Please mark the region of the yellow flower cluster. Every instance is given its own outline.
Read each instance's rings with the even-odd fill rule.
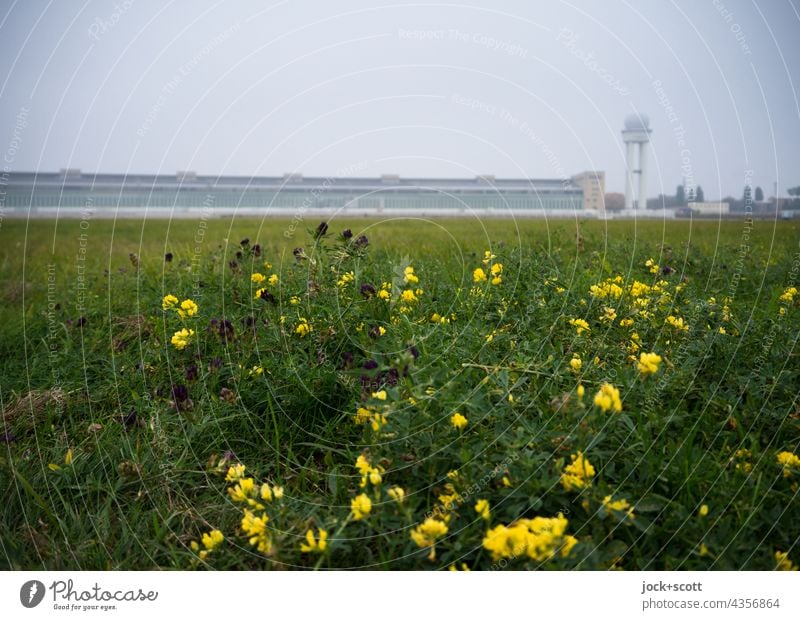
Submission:
[[[788,478],[798,471],[800,471],[800,457],[789,451],[783,451],[777,455],[777,461],[783,468],[783,476]]]
[[[788,556],[788,552],[775,551],[774,556],[776,563],[776,570],[783,571],[797,571],[798,567],[790,560]]]
[[[182,328],[182,329],[174,333],[171,339],[171,344],[178,350],[183,350],[190,342],[195,333],[193,329]]]
[[[571,455],[571,463],[565,466],[561,476],[561,482],[563,487],[566,491],[579,490],[591,486],[593,478],[596,472],[594,467],[584,455],[580,452]]]
[[[447,534],[448,528],[446,524],[439,520],[432,517],[430,517],[410,531],[411,539],[421,548],[432,548],[427,558],[431,561],[435,559],[435,544],[437,540]]]
[[[338,287],[342,288],[346,286],[355,280],[355,276],[353,270],[345,273],[338,279],[337,284]]]
[[[223,533],[219,529],[215,529],[203,534],[201,538],[202,548],[201,550],[199,542],[193,540],[190,544],[191,549],[196,552],[201,560],[205,560],[209,554],[222,544],[224,537]]]
[[[192,317],[196,315],[198,311],[198,306],[192,299],[186,299],[178,304],[178,298],[173,295],[169,294],[162,299],[162,308],[164,311],[175,310],[181,318]]]
[[[680,331],[688,331],[689,327],[684,321],[682,317],[678,317],[670,315],[665,319],[665,323]]]
[[[482,546],[490,552],[493,560],[522,558],[526,556],[535,561],[544,561],[552,558],[559,554],[563,557],[567,557],[572,549],[578,541],[575,537],[565,534],[569,521],[560,514],[555,518],[536,517],[532,519],[522,519],[509,526],[499,525],[487,532]]]
[[[313,331],[313,327],[306,318],[300,317],[298,323],[295,328],[295,333],[301,337],[305,337],[309,335]]]
[[[405,268],[404,273],[404,282],[407,284],[415,284],[419,282],[419,278],[414,272],[414,267],[410,265]]]
[[[468,422],[467,418],[460,413],[456,411],[450,418],[451,425],[458,430],[461,430],[467,426]]]
[[[616,513],[624,513],[624,515],[631,519],[635,518],[634,510],[633,508],[626,499],[613,500],[611,495],[607,495],[603,500],[603,506],[607,512]]]
[[[476,502],[474,508],[475,510],[481,518],[488,521],[490,518],[491,514],[489,501],[485,499],[481,499]]]
[[[793,303],[794,299],[798,292],[798,289],[793,286],[785,289],[779,298],[780,301],[787,303]]]
[[[264,505],[283,498],[284,490],[282,486],[271,486],[266,482],[257,487],[254,478],[245,476],[246,467],[240,463],[229,467],[225,477],[226,482],[233,484],[227,491],[233,502],[248,505],[243,510],[243,517],[241,521],[241,529],[248,538],[251,545],[257,548],[260,553],[267,554],[272,551],[272,541],[267,526],[269,519]]]
[[[572,370],[576,373],[580,372],[582,368],[582,360],[578,354],[573,354],[573,356],[569,363]]]
[[[660,268],[660,266],[652,259],[648,259],[645,263],[645,267],[649,268],[650,273],[655,274],[659,272]]]
[[[641,375],[646,375],[655,374],[658,370],[662,360],[661,356],[655,353],[643,353],[640,354],[639,360],[637,363],[637,367]]]
[[[610,410],[614,412],[622,412],[622,406],[619,389],[610,384],[606,383],[601,385],[600,389],[596,394],[594,398],[594,404],[601,408],[604,413]]]
[[[327,548],[327,544],[328,532],[323,529],[318,529],[316,537],[312,529],[308,529],[305,536],[306,543],[301,543],[300,550],[303,553],[324,553]]]
[[[355,521],[362,520],[370,514],[372,509],[372,503],[370,499],[366,494],[363,493],[353,499],[351,503],[351,516]]]
[[[621,297],[623,293],[623,289],[620,285],[622,282],[622,276],[617,276],[614,278],[609,278],[600,283],[590,286],[589,292],[591,296],[600,299],[612,298],[617,299]]]
[[[374,486],[380,485],[382,481],[382,475],[385,470],[380,466],[374,467],[363,454],[358,456],[355,465],[362,477],[359,486],[362,488],[366,486],[368,482]]]
[[[587,322],[583,319],[578,318],[574,318],[569,320],[569,324],[576,328],[577,335],[581,335],[584,332],[590,331],[590,328]]]

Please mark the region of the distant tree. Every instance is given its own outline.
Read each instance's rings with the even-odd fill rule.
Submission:
[[[685,206],[686,202],[685,189],[683,185],[677,185],[675,199],[678,206]]]
[[[686,202],[693,202],[697,199],[695,199],[695,194],[694,189],[690,187],[687,192],[686,195]]]
[[[746,185],[743,192],[743,201],[744,205],[752,205],[752,186]]]
[[[800,186],[796,186],[798,187],[788,188],[787,193],[791,196],[796,197],[800,197]]]
[[[757,186],[755,189],[755,201],[758,202],[762,202],[764,199],[764,195],[761,187]]]
[[[703,202],[705,201],[704,194],[702,187],[698,185],[697,188],[695,197],[695,201],[698,202]]]

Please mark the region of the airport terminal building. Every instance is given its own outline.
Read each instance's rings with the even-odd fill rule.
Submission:
[[[427,215],[467,215],[471,214],[522,215],[566,214],[585,210],[583,174],[569,179],[503,179],[488,175],[471,178],[408,178],[392,175],[371,178],[359,177],[306,177],[296,173],[275,177],[219,176],[182,172],[170,175],[114,174],[97,174],[68,169],[52,173],[14,172],[7,174],[5,186],[0,188],[2,205],[8,210],[36,215],[68,215],[72,212],[100,212],[134,215],[165,213],[173,215],[192,214],[202,211],[212,214],[292,215],[298,211],[337,213],[344,215],[408,213]]]

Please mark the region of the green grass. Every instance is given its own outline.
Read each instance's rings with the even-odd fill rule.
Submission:
[[[800,279],[800,227],[795,223],[629,222],[417,220],[335,220],[320,243],[305,229],[318,223],[274,220],[22,221],[0,221],[0,428],[1,566],[16,569],[87,569],[341,567],[436,569],[465,564],[472,568],[774,569],[778,550],[800,563],[797,497],[800,468],[780,466],[777,454],[800,451],[800,306],[778,298]],[[231,464],[244,463],[255,482],[284,487],[284,497],[253,509],[268,516],[269,553],[259,553],[242,531],[243,505],[229,497],[225,473]],[[483,541],[490,528],[495,542],[509,533],[496,527],[562,513],[577,544],[562,558],[563,536],[545,537],[551,546],[538,553],[519,528],[511,532],[530,546],[496,554]],[[561,473],[580,450],[596,469],[590,486],[566,490]],[[435,558],[410,535],[431,514],[448,529],[435,545]],[[502,284],[472,283],[487,248],[503,263]],[[602,412],[592,399],[603,382],[620,389],[622,412]],[[254,298],[253,272],[279,275],[273,303]],[[199,313],[183,319],[160,304],[167,293],[197,301]],[[212,529],[222,530],[226,541],[201,560],[190,544]],[[325,554],[300,552],[308,528],[330,532]],[[633,357],[652,350],[664,358],[656,375],[640,377]],[[624,293],[618,300],[590,295],[590,286],[618,277]],[[362,492],[372,498],[372,513],[363,520],[352,520],[350,502]],[[362,486],[355,459],[363,453],[382,480]],[[361,296],[360,285],[391,283],[392,301]],[[386,417],[378,429],[355,423],[359,406]],[[188,347],[178,351],[169,340],[183,326],[196,331]],[[337,238],[345,227],[370,239],[366,249]],[[629,501],[634,517],[603,505],[608,496]],[[655,287],[637,303],[627,288],[636,280]],[[488,523],[473,510],[478,499],[488,499],[492,514]],[[416,302],[397,302],[407,288],[424,290]],[[665,325],[666,316],[684,317],[687,332]],[[449,421],[456,410],[469,420],[460,432]],[[572,318],[585,318],[592,330],[577,335]],[[650,273],[646,260],[672,268],[666,275]],[[407,265],[413,265],[419,284],[403,282]],[[396,486],[406,491],[399,505],[386,492]],[[314,327],[306,337],[296,333],[303,317]],[[617,311],[613,323],[601,321],[605,306]],[[580,372],[569,367],[574,354],[583,360]],[[296,260],[291,250],[302,246],[308,259]],[[336,284],[350,270],[354,281]],[[431,322],[434,312],[450,322]],[[386,401],[371,396],[382,388]]]

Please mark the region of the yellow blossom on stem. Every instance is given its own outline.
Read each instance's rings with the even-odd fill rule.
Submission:
[[[403,503],[405,499],[405,493],[404,489],[398,486],[395,486],[388,489],[387,493],[389,497],[399,504]]]
[[[569,363],[571,369],[575,372],[579,372],[582,367],[582,361],[579,355],[573,353],[573,356]]]
[[[476,502],[474,508],[475,510],[481,518],[488,521],[491,515],[489,501],[485,499],[481,499]]]
[[[312,325],[304,318],[300,318],[300,321],[296,327],[295,332],[301,337],[305,337],[313,331]]]
[[[308,529],[305,536],[306,543],[301,543],[300,550],[303,553],[324,553],[327,547],[328,532],[322,528],[317,531],[317,536],[315,536],[312,529]]]
[[[571,463],[564,468],[561,478],[562,485],[566,491],[579,490],[591,486],[592,480],[596,472],[593,466],[580,450],[579,453],[571,455]]]
[[[181,318],[190,317],[194,316],[198,311],[198,307],[196,303],[190,299],[187,299],[180,303],[180,308],[178,311],[178,313]]]
[[[788,558],[788,552],[775,551],[774,556],[776,563],[776,570],[783,571],[797,571],[798,567]]]
[[[258,272],[256,272],[251,274],[251,282],[257,285],[263,283],[266,278],[264,275]]]
[[[459,430],[461,430],[467,426],[468,422],[467,418],[460,413],[456,412],[451,416],[450,421],[453,427]]]
[[[191,329],[184,328],[176,332],[175,332],[171,339],[171,344],[178,350],[183,350],[190,343],[191,339],[195,332]]]
[[[166,311],[171,309],[175,307],[178,303],[178,298],[173,295],[169,294],[164,297],[162,301],[162,309]]]
[[[225,480],[228,482],[233,482],[237,481],[243,477],[246,469],[246,466],[242,464],[235,464],[237,465],[230,466],[227,472]]]
[[[421,548],[432,547],[438,539],[447,534],[448,528],[445,523],[435,518],[430,517],[413,529],[410,534],[412,540]],[[432,549],[431,555],[429,555],[429,559],[435,559],[435,553]]]
[[[486,273],[482,268],[478,267],[473,272],[473,281],[476,283],[485,282],[487,279]]]
[[[583,319],[578,318],[576,319],[570,319],[569,322],[570,325],[576,328],[577,335],[581,335],[582,333],[590,331],[590,328],[587,322]]]
[[[640,373],[645,376],[656,373],[662,360],[661,356],[655,353],[649,353],[641,352],[637,367]]]
[[[622,405],[619,390],[611,384],[605,383],[601,387],[594,398],[594,404],[601,408],[603,412],[611,411],[616,412],[622,411]]]
[[[789,478],[795,471],[800,470],[800,457],[789,451],[783,451],[777,455],[777,462],[783,466],[783,476]]]
[[[351,503],[351,514],[353,519],[357,521],[365,518],[371,513],[372,507],[372,503],[370,499],[366,494],[363,493],[353,499]]]

